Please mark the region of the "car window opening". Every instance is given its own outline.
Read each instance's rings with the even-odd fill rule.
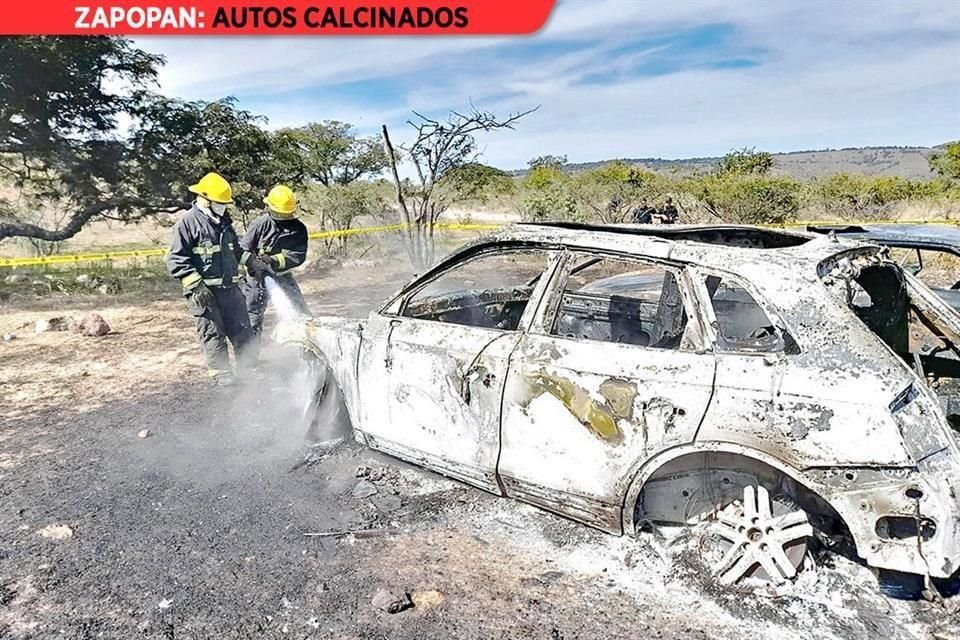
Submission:
[[[551,334],[565,337],[667,349],[681,348],[687,323],[687,317],[675,274],[667,268],[630,260],[592,256],[584,258],[570,269],[551,330]]]
[[[846,301],[861,321],[920,375],[937,394],[952,427],[960,431],[960,345],[957,338],[938,315],[934,308],[913,296],[901,269],[891,262],[865,266],[854,276],[846,281]]]
[[[767,353],[784,351],[788,353],[794,353],[798,351],[796,344],[787,332],[779,330],[763,309],[745,288],[725,278],[710,275],[705,278],[705,285],[712,304],[717,323],[718,340],[722,349],[730,351],[763,352]]]
[[[456,265],[416,292],[408,299],[401,314],[406,317],[474,327],[513,331],[517,329],[537,282],[547,267],[547,252],[530,249],[481,254]]]

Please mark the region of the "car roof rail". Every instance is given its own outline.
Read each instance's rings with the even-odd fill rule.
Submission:
[[[793,231],[756,226],[729,224],[705,225],[634,225],[622,224],[610,225],[568,222],[521,222],[518,226],[531,228],[551,228],[576,231],[598,232],[658,238],[668,240],[688,240],[707,244],[735,246],[757,246],[763,248],[779,248],[799,245],[807,242],[812,238],[799,230]]]

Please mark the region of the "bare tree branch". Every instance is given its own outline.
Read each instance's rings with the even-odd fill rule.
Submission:
[[[414,110],[414,117],[406,122],[415,132],[413,143],[400,147],[414,168],[419,186],[405,187],[399,176],[397,155],[390,141],[386,125],[382,127],[390,161],[398,203],[408,227],[406,237],[412,250],[411,257],[416,267],[423,268],[432,263],[434,256],[435,227],[441,215],[459,198],[467,197],[469,190],[460,188],[464,182],[462,178],[452,187],[447,177],[455,169],[474,162],[478,155],[474,133],[512,128],[516,121],[538,110],[540,106],[500,118],[493,113],[476,108],[471,101],[469,111],[451,111],[443,122]]]
[[[158,213],[172,213],[187,207],[186,203],[178,201],[151,202],[137,198],[122,198],[98,202],[78,210],[72,214],[65,224],[53,229],[48,229],[34,224],[19,222],[0,222],[0,240],[16,237],[27,237],[50,242],[59,242],[70,238],[77,234],[87,222],[93,218],[103,215],[110,211],[137,209],[143,208],[143,212],[131,218],[124,218],[124,222]]]

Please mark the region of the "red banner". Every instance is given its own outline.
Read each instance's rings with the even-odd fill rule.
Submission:
[[[388,35],[527,34],[537,31],[546,21],[556,0],[384,0],[347,0],[336,2],[317,0],[281,0],[276,4],[252,0],[34,0],[0,0],[0,35],[48,34],[53,35],[311,35]]]

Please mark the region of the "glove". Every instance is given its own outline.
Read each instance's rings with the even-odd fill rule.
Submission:
[[[261,278],[265,275],[272,273],[272,267],[264,258],[255,254],[250,254],[245,262],[245,265],[249,273],[255,277]]]
[[[205,308],[213,306],[215,301],[214,295],[210,288],[206,284],[201,281],[197,286],[190,290],[189,294],[194,301],[201,307]]]
[[[262,255],[261,259],[266,263],[271,274],[275,273],[281,266],[281,258],[276,255]]]

